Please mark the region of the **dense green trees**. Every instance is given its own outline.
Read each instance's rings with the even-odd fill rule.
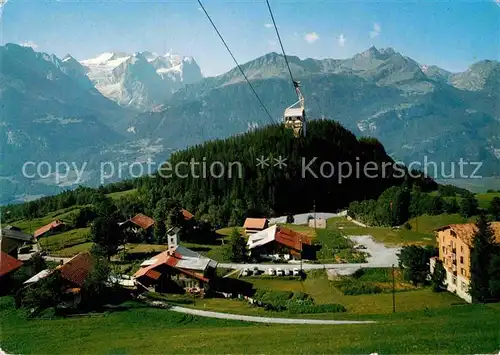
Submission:
[[[446,277],[446,271],[441,260],[436,260],[436,264],[435,265],[434,270],[431,276],[432,287],[434,292],[440,292],[445,289],[445,285],[444,284]]]
[[[494,234],[489,222],[483,213],[476,224],[477,229],[472,242],[472,247],[470,256],[471,278],[470,288],[469,292],[474,302],[483,302],[491,298],[500,298],[500,246],[495,240]]]
[[[398,255],[399,261],[399,265],[403,270],[405,279],[416,285],[427,283],[427,278],[430,272],[430,258],[437,255],[437,252],[435,248],[430,246],[424,247],[413,245],[408,246],[404,246]]]
[[[93,222],[91,226],[91,240],[101,248],[108,258],[112,255],[114,255],[118,249],[119,246],[125,242],[124,237],[122,230],[118,224],[118,221],[112,217],[97,217]]]
[[[93,188],[80,186],[73,190],[69,190],[53,196],[47,196],[33,201],[20,204],[6,205],[2,215],[3,221],[8,222],[25,218],[34,218],[41,217],[52,211],[53,211],[78,205],[82,206],[94,203],[99,196],[103,196],[108,193],[128,190],[136,187],[137,181],[133,180],[127,180],[103,186],[97,189]]]
[[[469,193],[465,195],[460,204],[460,213],[465,217],[469,217],[473,216],[477,214],[478,208],[479,205],[477,200],[472,193]]]
[[[422,192],[418,186],[414,185],[411,191],[408,185],[391,187],[382,193],[377,200],[355,201],[350,204],[348,209],[349,215],[369,225],[376,226],[396,226],[401,225],[410,219],[424,214],[437,215],[443,213],[457,213],[459,209],[456,197],[444,197],[440,195],[433,195],[426,192]],[[469,196],[475,197],[469,193]]]
[[[494,197],[491,202],[489,208],[489,212],[494,220],[496,221],[500,221],[500,197]]]
[[[246,243],[244,239],[241,235],[238,229],[234,228],[231,232],[229,239],[229,245],[225,246],[226,250],[225,251],[229,259],[233,262],[243,262],[247,260],[247,250]]]

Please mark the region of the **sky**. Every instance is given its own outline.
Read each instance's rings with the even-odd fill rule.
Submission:
[[[436,65],[453,72],[463,71],[474,62],[484,59],[500,59],[500,0],[451,1],[323,0],[270,0],[286,53],[304,58],[347,58],[372,46],[379,48],[391,47],[423,64]],[[234,67],[234,63],[196,1],[188,0],[122,1],[16,0],[0,0],[1,8],[0,43],[17,43],[32,47],[36,50],[63,56],[68,53],[80,60],[95,57],[101,53],[117,51],[130,53],[147,50],[161,54],[169,52],[193,56],[206,76],[222,74]],[[244,63],[270,52],[281,52],[265,0],[201,0],[239,62]]]

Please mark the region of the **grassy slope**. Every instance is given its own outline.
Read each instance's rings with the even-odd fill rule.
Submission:
[[[73,246],[61,249],[55,251],[50,253],[51,256],[62,257],[71,257],[79,253],[89,251],[91,248],[93,243],[91,242],[87,242],[79,244]]]
[[[59,250],[80,244],[88,242],[90,231],[90,227],[85,228],[80,228],[74,229],[57,234],[46,237],[41,238],[39,242],[42,247],[43,248],[49,251],[55,251]]]
[[[268,354],[301,353],[489,353],[498,350],[500,342],[500,330],[498,326],[498,309],[482,306],[472,306],[392,315],[378,324],[321,326],[307,325],[265,325],[194,317],[159,309],[137,308],[108,314],[104,317],[90,318],[72,318],[53,320],[25,320],[11,307],[12,298],[5,297],[0,299],[2,335],[2,348],[11,353],[61,354],[76,353],[94,354],[111,353],[117,354],[146,353],[264,353]]]
[[[110,193],[105,196],[107,196],[115,200],[116,200],[128,195],[132,195],[137,194],[137,189],[133,189],[129,190],[121,191],[118,192]]]
[[[476,194],[476,198],[478,199],[479,205],[482,208],[489,208],[491,201],[494,197],[499,197],[500,199],[500,193],[479,193],[481,194]]]
[[[13,222],[11,224],[21,229],[27,233],[33,233],[37,229],[43,226],[48,224],[56,219],[60,219],[64,221],[64,218],[68,216],[71,213],[76,212],[83,206],[75,206],[67,208],[58,210],[50,213],[43,217],[30,220],[21,220]]]

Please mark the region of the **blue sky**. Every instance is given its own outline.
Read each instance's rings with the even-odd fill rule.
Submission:
[[[500,0],[452,1],[404,1],[270,0],[287,53],[304,58],[347,58],[374,45],[379,48],[391,47],[423,64],[434,64],[452,71],[463,71],[473,62],[483,59],[500,59]],[[80,60],[94,57],[103,52],[116,51],[132,52],[146,50],[161,53],[171,50],[180,54],[194,56],[206,76],[225,72],[234,66],[231,59],[196,1],[185,0],[169,1],[77,1],[9,0],[3,7],[0,39],[2,44],[10,42],[31,45],[38,50],[62,56],[69,53]],[[204,5],[226,40],[238,60],[243,63],[271,51],[280,51],[274,30],[268,26],[271,22],[265,1],[259,0],[204,0]]]

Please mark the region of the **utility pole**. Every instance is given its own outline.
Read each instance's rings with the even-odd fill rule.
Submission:
[[[302,278],[303,269],[302,264],[303,252],[302,237],[300,237],[300,251],[301,255],[300,260],[300,266],[301,276]]]
[[[313,200],[313,205],[314,221],[314,227],[316,233],[316,209],[315,200]]]
[[[395,275],[394,264],[392,264],[392,281],[393,285],[392,292],[393,309],[393,313],[395,313],[396,312],[395,307]]]

